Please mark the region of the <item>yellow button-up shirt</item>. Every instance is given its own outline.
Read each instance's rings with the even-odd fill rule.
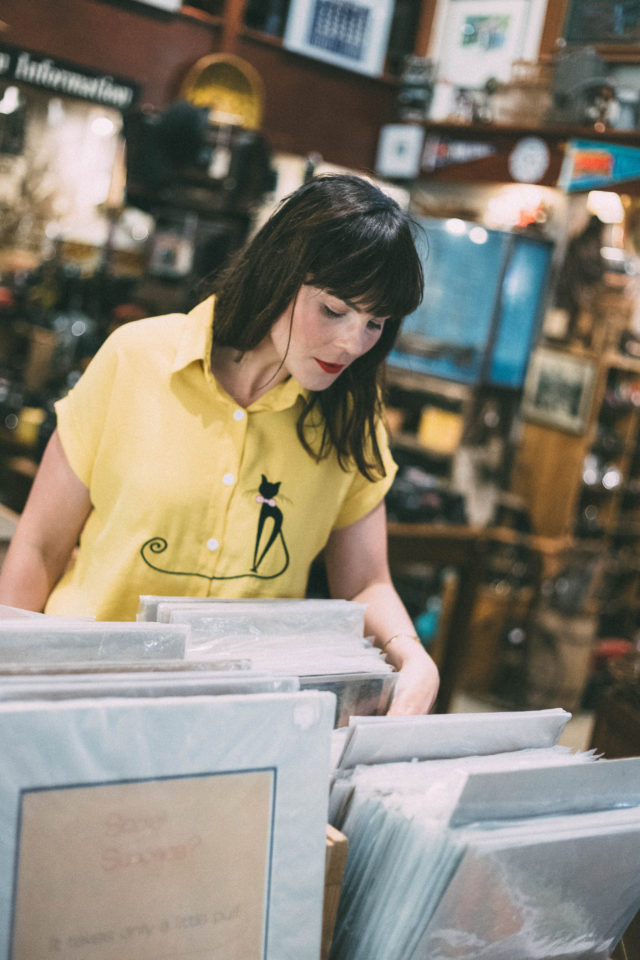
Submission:
[[[317,463],[301,446],[295,429],[305,391],[293,377],[279,384],[246,409],[238,405],[217,382],[210,368],[213,304],[212,297],[187,314],[172,314],[129,323],[116,330],[100,349],[75,387],[56,406],[60,439],[72,469],[89,490],[93,507],[83,530],[75,562],[53,590],[45,612],[70,615],[93,615],[98,619],[135,619],[140,594],[239,597],[304,597],[310,566],[333,530],[351,524],[371,511],[386,494],[396,472],[382,423],[378,430],[387,476],[371,483],[355,469],[344,471],[333,454]]]

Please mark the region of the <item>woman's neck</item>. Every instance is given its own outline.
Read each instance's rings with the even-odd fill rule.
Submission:
[[[275,386],[287,379],[289,375],[268,341],[264,341],[257,347],[244,353],[232,347],[216,346],[212,347],[211,367],[214,377],[230,396],[242,407],[248,407]]]

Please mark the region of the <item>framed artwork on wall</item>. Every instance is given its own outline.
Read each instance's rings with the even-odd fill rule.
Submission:
[[[544,18],[545,4],[542,0],[440,0],[436,12],[429,55],[437,63],[438,79],[457,87],[480,89],[491,77],[503,82],[510,80],[512,62],[521,59],[537,59]]]
[[[637,63],[640,58],[640,6],[637,0],[555,0],[547,5],[540,54],[548,57],[556,51],[557,38],[562,37],[568,47],[578,49],[586,45],[593,46],[597,54],[610,63],[622,62]]]
[[[608,43],[629,44],[640,48],[640,5],[634,0],[584,0],[569,0],[567,7],[564,37],[569,44],[597,44]]]
[[[291,0],[283,43],[285,48],[304,55],[364,74],[375,76],[383,73],[394,7],[393,0]]]
[[[592,359],[571,354],[551,348],[539,347],[532,354],[523,395],[522,410],[525,420],[537,423],[576,434],[581,434],[586,430],[593,394],[596,375],[595,363]]]

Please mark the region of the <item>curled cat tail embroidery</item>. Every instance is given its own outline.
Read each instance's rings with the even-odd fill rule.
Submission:
[[[146,541],[141,547],[139,552],[144,563],[156,572],[172,576],[187,577],[195,577],[210,581],[219,581],[234,580],[246,578],[264,580],[274,579],[282,575],[289,565],[289,555],[283,540],[283,545],[285,553],[285,561],[280,570],[272,574],[260,574],[252,570],[247,572],[224,576],[208,575],[198,571],[180,570],[172,570],[159,566],[156,562],[152,562],[156,555],[165,553],[169,546],[166,538],[155,536]]]

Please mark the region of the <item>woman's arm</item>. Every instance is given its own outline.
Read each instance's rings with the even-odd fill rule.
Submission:
[[[89,490],[74,473],[70,466],[56,430],[49,441],[29,496],[10,544],[0,575],[0,603],[42,612],[51,591],[65,569],[91,508]]]
[[[385,507],[383,502],[366,516],[349,526],[333,532],[324,553],[331,596],[338,598],[345,598],[367,604],[365,627],[368,635],[373,635],[376,646],[384,650],[387,659],[400,673],[395,697],[389,713],[395,715],[428,713],[436,698],[439,682],[438,671],[433,661],[414,638],[415,632],[414,625],[392,583],[387,560],[387,536]]]

